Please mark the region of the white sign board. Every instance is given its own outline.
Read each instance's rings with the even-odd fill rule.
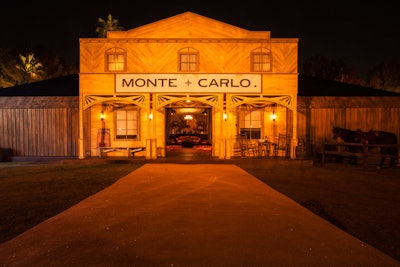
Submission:
[[[213,92],[220,93],[261,93],[261,75],[257,74],[116,74],[115,92],[138,93],[150,92],[165,93],[175,92],[186,93]]]

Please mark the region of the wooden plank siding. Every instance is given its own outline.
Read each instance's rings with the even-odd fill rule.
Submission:
[[[400,135],[400,97],[394,96],[387,97],[371,96],[366,97],[357,97],[357,103],[348,97],[298,97],[298,137],[300,141],[333,142],[333,126],[337,126],[353,130],[361,129],[363,131],[369,131],[370,129],[381,130],[396,133],[399,142]]]
[[[79,132],[79,116],[78,97],[73,97],[74,101],[70,101],[70,97],[36,97],[35,105],[30,100],[31,97],[25,97],[27,101],[19,106],[12,107],[9,97],[1,97],[0,101],[3,105],[0,108],[0,149],[13,153],[7,156],[20,157],[77,157]],[[67,101],[63,101],[63,98],[67,98]],[[43,101],[41,105],[37,102]],[[26,105],[27,102],[32,105]]]
[[[12,150],[13,156],[22,157],[78,157],[79,123],[78,96],[70,97],[30,96],[28,97],[0,97],[0,148]],[[316,142],[333,142],[332,126],[338,126],[354,130],[359,129],[366,131],[373,129],[394,132],[400,139],[400,97],[395,96],[385,97],[376,96],[356,97],[357,98],[328,96],[322,97],[312,97],[298,96],[298,125],[298,137],[300,144],[307,141]],[[91,121],[91,113],[90,109],[83,111],[84,121]],[[91,129],[88,125],[84,125],[83,131],[85,136],[90,139],[90,135]],[[92,149],[89,139],[85,147],[85,153],[90,154]],[[287,126],[292,128],[290,114],[287,120]]]

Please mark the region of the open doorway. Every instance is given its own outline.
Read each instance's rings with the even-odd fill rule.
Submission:
[[[166,114],[165,124],[166,134],[166,141],[165,139],[167,156],[183,154],[192,154],[195,158],[196,155],[207,155],[211,156],[212,144],[212,109],[208,107],[198,106],[188,106],[184,107],[177,106],[166,108],[165,114]]]

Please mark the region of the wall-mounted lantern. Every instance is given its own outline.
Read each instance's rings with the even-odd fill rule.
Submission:
[[[226,112],[227,111],[224,111],[223,116],[223,120],[226,121],[227,121],[228,116]]]
[[[277,116],[275,112],[277,105],[275,102],[272,106],[272,111],[271,116],[270,116],[272,121],[276,121],[277,117]]]

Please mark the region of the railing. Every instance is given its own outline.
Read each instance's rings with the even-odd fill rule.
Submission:
[[[367,168],[369,158],[370,159],[376,159],[389,158],[390,160],[394,160],[398,162],[399,158],[399,152],[395,155],[386,153],[382,153],[382,147],[393,148],[397,148],[397,151],[399,151],[400,145],[396,144],[379,144],[345,143],[321,143],[317,152],[317,153],[321,155],[321,159],[322,163],[325,163],[327,156],[331,155],[335,157],[337,156],[345,158],[349,158],[349,160],[354,160],[361,159],[363,162],[364,168]]]

